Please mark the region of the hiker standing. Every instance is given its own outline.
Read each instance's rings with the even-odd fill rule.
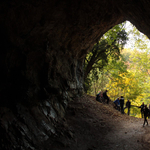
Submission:
[[[144,112],[143,114],[144,108],[144,101],[141,106],[137,108],[141,108],[141,116],[143,119]]]
[[[147,118],[149,114],[149,108],[148,110],[147,105],[145,105],[143,111],[144,115],[144,119],[143,128],[145,124],[146,121],[148,126],[148,123]]]
[[[121,96],[120,101],[120,103],[121,113],[124,114],[124,110],[123,105],[124,107],[124,100],[123,96]]]
[[[128,108],[128,113],[127,113],[129,116],[130,112],[131,103],[128,98],[128,101],[126,103],[126,107],[124,108]]]
[[[105,90],[105,92],[103,92],[103,95],[104,101],[107,100],[107,105],[109,102],[109,97],[107,95],[108,90]]]

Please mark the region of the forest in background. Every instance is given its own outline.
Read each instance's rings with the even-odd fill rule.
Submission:
[[[128,98],[133,106],[140,106],[142,102],[148,105],[150,104],[150,56],[149,39],[143,34],[138,31],[134,25],[130,24],[130,28],[126,28],[127,22],[123,23],[118,25],[114,27],[104,34],[102,38],[96,43],[91,51],[87,55],[85,59],[85,82],[84,84],[86,93],[90,95],[96,96],[96,94],[100,91],[108,90],[108,95],[113,102],[117,97],[124,96],[126,102]],[[130,116],[140,117],[140,109],[136,107],[132,107]],[[128,41],[130,42],[127,48],[124,48]]]

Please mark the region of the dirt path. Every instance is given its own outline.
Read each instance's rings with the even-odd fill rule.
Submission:
[[[61,134],[53,144],[53,149],[58,150],[144,150],[150,150],[150,125],[143,127],[143,119],[135,118],[136,117],[131,117],[125,114],[123,115],[118,111],[114,109],[111,103],[109,105],[100,103],[96,101],[94,97],[88,96],[84,96],[81,98],[76,100],[69,105],[66,117],[62,123],[58,128]]]
[[[108,146],[105,147],[105,149],[118,150],[139,150],[145,148],[143,147],[144,145],[143,140],[143,136],[145,132],[145,130],[142,126],[143,121],[130,121],[126,120],[128,121],[122,121],[119,127],[118,125],[115,126],[117,127],[104,138],[108,139]]]

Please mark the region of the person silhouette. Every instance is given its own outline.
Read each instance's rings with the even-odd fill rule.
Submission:
[[[108,105],[109,101],[109,97],[107,95],[108,90],[105,90],[105,92],[103,92],[103,95],[104,101],[107,100],[106,102]]]
[[[121,95],[120,102],[121,113],[124,114],[124,107],[123,109],[124,103],[124,97],[122,96]]]
[[[144,118],[143,128],[146,122],[147,124],[148,126],[147,116],[148,118],[149,112],[149,108],[148,110],[147,105],[145,105],[143,110]]]
[[[143,104],[139,107],[137,108],[141,108],[141,115],[142,119],[144,116],[143,109],[144,111],[144,105],[145,107],[144,102],[141,103]]]

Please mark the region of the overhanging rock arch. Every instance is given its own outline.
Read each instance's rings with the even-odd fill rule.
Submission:
[[[150,10],[149,12],[150,2],[147,0],[106,0],[91,0],[87,1],[83,0],[69,1],[65,0],[63,1],[57,0],[51,1],[47,0],[35,1],[21,1],[17,0],[11,1],[7,0],[0,3],[0,16],[1,14],[0,23],[1,49],[0,53],[1,83],[0,93],[1,97],[0,121],[1,141],[0,148],[10,149],[23,148],[21,149],[34,148],[44,149],[44,142],[55,133],[54,123],[55,124],[56,119],[64,116],[68,101],[72,98],[81,94],[83,90],[83,60],[86,54],[97,40],[108,30],[115,25],[127,20],[134,24],[141,31],[149,37],[150,37],[150,30],[149,26],[150,22]]]

